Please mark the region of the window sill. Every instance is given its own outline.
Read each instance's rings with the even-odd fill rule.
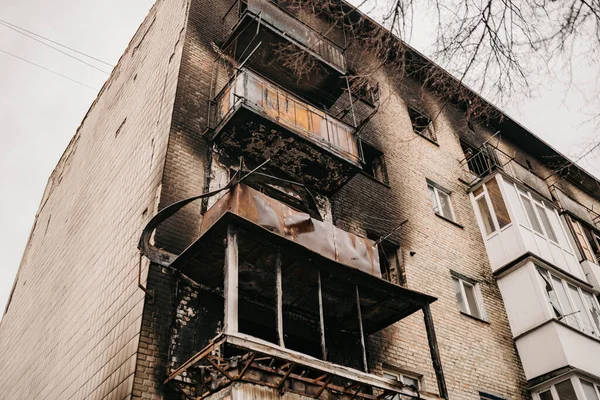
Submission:
[[[440,146],[437,141],[435,141],[427,136],[415,131],[413,131],[414,133],[424,139],[438,147],[440,147]]]
[[[391,189],[391,186],[388,184],[377,179],[371,175],[363,171],[360,171],[360,174],[381,185],[389,189]]]
[[[464,312],[460,311],[460,315],[461,313],[462,315],[470,318],[488,325],[490,325],[490,322],[486,320],[479,318]]]
[[[455,226],[459,228],[464,229],[464,226],[440,214],[434,212],[435,215],[439,218],[446,221]]]

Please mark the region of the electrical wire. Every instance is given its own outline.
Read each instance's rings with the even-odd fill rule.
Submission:
[[[105,74],[109,75],[110,73],[99,68],[83,60],[68,53],[46,43],[38,39],[33,36],[19,30],[0,20],[0,25],[2,25],[35,41],[40,43],[58,52],[71,58],[92,68]]]
[[[25,62],[51,73],[78,84],[97,92],[99,90],[86,84],[71,78],[67,76],[52,70],[30,61],[23,58],[7,51],[0,49],[0,52],[11,56]]]
[[[79,54],[106,65],[112,68],[114,65],[100,59],[94,57],[82,52],[67,46],[58,42],[43,36],[16,25],[4,20],[0,19],[0,22],[6,25],[10,25],[10,26],[21,30],[35,36],[43,39],[47,41]]]

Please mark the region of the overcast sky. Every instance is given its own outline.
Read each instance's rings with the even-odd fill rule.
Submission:
[[[47,179],[108,75],[82,64],[20,34],[0,25],[0,252],[2,259],[0,266],[0,313],[3,312]],[[152,4],[153,0],[114,0],[92,1],[58,0],[49,1],[33,0],[0,0],[0,20],[11,23],[115,65],[122,53]],[[564,154],[577,157],[585,146],[598,135],[597,126],[585,123],[591,112],[589,102],[591,85],[585,84],[598,78],[597,66],[578,65],[573,73],[582,90],[566,90],[568,80],[555,77],[542,77],[545,82],[532,99],[518,99],[503,108],[506,112]],[[428,55],[428,32],[414,31],[411,44]],[[593,154],[579,162],[583,167],[600,176],[600,154]],[[92,87],[96,90],[78,84],[9,55],[5,51]],[[87,59],[98,68],[108,71],[112,68]],[[425,21],[416,21],[418,27],[427,25]]]

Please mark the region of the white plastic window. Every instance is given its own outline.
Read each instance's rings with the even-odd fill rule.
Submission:
[[[464,313],[479,319],[486,320],[486,315],[480,291],[478,284],[471,283],[457,277],[452,277],[459,310]]]
[[[428,184],[428,189],[430,196],[434,212],[440,215],[449,220],[456,222],[455,215],[453,209],[452,204],[449,193],[431,184]]]
[[[597,301],[592,294],[584,290],[572,283],[568,283],[563,279],[553,274],[551,274],[546,270],[538,267],[538,271],[541,277],[543,286],[546,292],[550,306],[557,319],[561,320],[573,327],[587,334],[600,338],[600,307]]]

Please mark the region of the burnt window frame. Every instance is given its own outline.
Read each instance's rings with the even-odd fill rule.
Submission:
[[[433,120],[424,108],[410,104],[407,106],[407,110],[411,124],[412,129],[414,133],[420,136],[437,145],[438,145],[438,141],[433,122]],[[417,125],[417,120],[422,118],[426,119],[427,124],[423,125],[424,121]]]
[[[362,163],[362,173],[363,173],[376,181],[381,183],[389,187],[389,179],[386,162],[385,155],[380,149],[363,140],[359,140]],[[374,162],[378,160],[379,165],[377,169],[374,166]],[[374,172],[379,171],[378,174]]]

